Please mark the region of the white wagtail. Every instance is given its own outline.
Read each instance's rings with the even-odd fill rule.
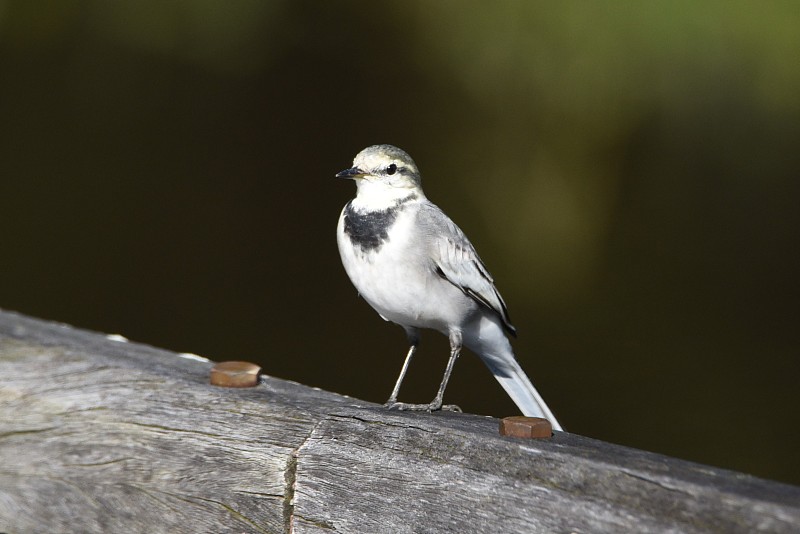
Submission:
[[[356,180],[357,196],[346,204],[339,218],[337,232],[338,247],[345,270],[360,295],[385,319],[405,328],[410,345],[404,364],[386,406],[393,409],[434,411],[453,407],[443,406],[443,394],[463,344],[479,356],[525,416],[546,417],[557,431],[563,429],[516,360],[505,332],[516,335],[503,300],[493,283],[492,278],[467,237],[439,208],[428,200],[422,190],[420,174],[414,162],[406,152],[391,145],[375,145],[362,150],[354,159],[353,167],[339,172],[336,177]],[[420,328],[431,328],[448,335],[451,351],[441,384],[434,400],[428,404],[410,404],[397,402],[398,392],[418,345]]]

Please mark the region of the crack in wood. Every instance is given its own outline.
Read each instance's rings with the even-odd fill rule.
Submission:
[[[289,456],[284,473],[285,483],[285,490],[283,498],[283,508],[284,530],[287,534],[291,532],[294,519],[294,499],[296,479],[297,459],[297,455],[298,449],[295,449]]]
[[[294,506],[294,501],[296,488],[297,466],[301,450],[309,441],[317,429],[328,417],[324,417],[315,423],[303,440],[296,448],[292,450],[287,461],[284,473],[285,486],[283,508],[284,530],[287,533],[292,533],[295,515]]]
[[[365,417],[360,417],[353,414],[341,414],[333,413],[327,415],[328,418],[347,419],[354,420],[368,424],[407,429],[412,429],[421,431],[427,433],[435,433],[435,431],[429,428],[404,423],[388,421],[369,419]]]

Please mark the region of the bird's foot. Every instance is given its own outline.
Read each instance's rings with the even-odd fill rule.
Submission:
[[[456,405],[442,405],[441,403],[433,402],[425,404],[412,404],[393,401],[389,401],[383,405],[389,410],[408,411],[428,411],[426,412],[443,411],[462,412],[461,408]]]

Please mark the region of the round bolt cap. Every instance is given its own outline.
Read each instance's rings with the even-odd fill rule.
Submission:
[[[258,365],[249,362],[239,361],[228,361],[217,363],[212,369],[210,375],[210,384],[222,387],[255,387],[258,383],[258,379],[261,369]]]
[[[501,420],[499,426],[499,431],[501,435],[511,437],[532,439],[535,438],[550,438],[553,434],[551,423],[547,419],[535,417],[515,416],[507,417]]]

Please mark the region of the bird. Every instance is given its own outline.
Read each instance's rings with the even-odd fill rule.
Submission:
[[[413,159],[402,149],[384,143],[365,148],[355,156],[352,166],[336,174],[335,178],[355,180],[357,195],[342,208],[337,227],[337,241],[343,267],[358,293],[381,317],[402,327],[410,345],[398,378],[385,406],[390,409],[422,411],[459,410],[457,406],[443,404],[444,393],[455,364],[464,346],[478,355],[524,415],[548,419],[554,430],[564,430],[516,360],[507,334],[516,337],[506,305],[485,265],[464,233],[439,207],[427,199],[422,188],[420,172]],[[449,338],[450,354],[436,397],[427,405],[398,402],[400,388],[420,342],[420,329],[435,329]]]

